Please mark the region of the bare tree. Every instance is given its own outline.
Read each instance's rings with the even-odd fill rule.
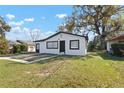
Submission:
[[[25,36],[29,36],[27,37],[31,40],[29,41],[34,41],[40,39],[41,38],[41,34],[42,34],[40,29],[29,29],[25,31]]]

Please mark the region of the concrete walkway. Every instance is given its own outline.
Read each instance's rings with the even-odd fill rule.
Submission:
[[[18,59],[13,59],[10,57],[0,57],[0,60],[8,60],[18,62],[23,63],[27,63],[29,61],[26,61]]]
[[[34,63],[40,61],[53,58],[58,56],[49,56],[51,57],[46,57],[37,59],[32,61],[27,61],[19,59],[15,59],[10,57],[0,57],[0,60],[8,60],[17,62],[21,63],[28,64]]]

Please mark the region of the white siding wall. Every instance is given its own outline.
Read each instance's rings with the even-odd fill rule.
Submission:
[[[49,53],[56,54],[60,54],[59,50],[60,52],[59,47],[60,47],[59,44],[60,46],[59,41],[64,40],[65,40],[65,54],[70,55],[86,55],[87,53],[87,47],[86,42],[84,37],[81,37],[67,34],[61,33],[45,41],[41,42],[39,42],[40,44],[40,53]],[[48,41],[58,41],[58,49],[47,49],[46,46],[46,42]],[[70,40],[79,40],[79,50],[70,50]]]
[[[107,42],[107,51],[110,51],[111,46],[110,42]]]

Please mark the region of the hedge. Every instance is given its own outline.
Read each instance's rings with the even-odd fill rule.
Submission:
[[[124,56],[124,44],[113,44],[111,45],[113,53],[113,54],[119,56]]]

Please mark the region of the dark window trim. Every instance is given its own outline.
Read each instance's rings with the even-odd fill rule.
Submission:
[[[118,41],[118,43],[124,43],[124,41]]]
[[[46,44],[46,48],[49,49],[58,49],[58,41],[47,41]],[[57,43],[57,47],[55,48],[50,48],[48,47],[48,43],[52,43],[50,42],[56,42]]]
[[[70,50],[79,50],[79,40],[70,40]],[[71,42],[73,42],[74,41],[78,41],[78,48],[71,48]]]

